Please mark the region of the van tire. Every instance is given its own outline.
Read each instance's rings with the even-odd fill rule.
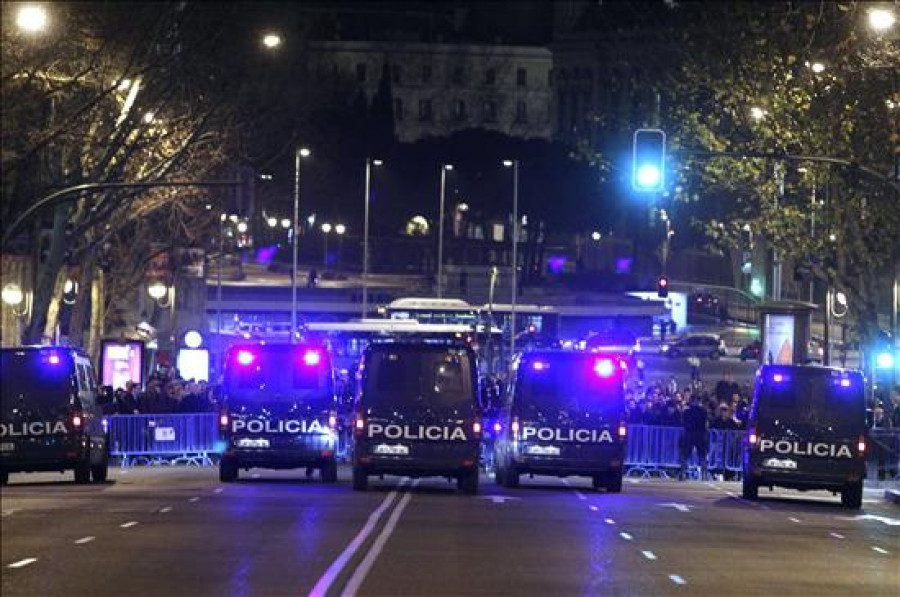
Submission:
[[[237,464],[233,458],[227,458],[223,457],[220,462],[219,469],[219,476],[220,482],[229,483],[236,481],[238,477],[239,473]]]
[[[859,509],[862,507],[863,491],[863,485],[862,481],[851,483],[845,486],[841,493],[841,503],[845,508],[854,509]]]
[[[750,479],[748,475],[745,475],[742,482],[742,497],[747,500],[755,501],[758,499],[759,487],[757,483]]]
[[[328,462],[322,467],[321,471],[322,481],[326,483],[334,483],[338,481],[338,477],[337,462]]]
[[[475,495],[478,493],[479,483],[479,473],[478,468],[474,468],[460,475],[457,480],[458,489],[465,495]]]
[[[354,465],[352,473],[352,479],[353,489],[356,491],[367,491],[368,487],[368,476],[367,472],[364,468]]]
[[[9,473],[6,471],[0,471],[0,485],[4,485],[8,484],[9,478]]]
[[[108,475],[109,459],[108,455],[104,455],[102,463],[98,465],[91,466],[90,473],[91,471],[91,478],[94,483],[102,483],[106,482]]]
[[[77,462],[74,468],[74,482],[77,484],[88,484],[91,480],[91,467],[89,459],[85,459]]]
[[[605,488],[608,493],[619,493],[622,491],[623,475],[621,471],[616,472],[611,472],[606,474],[604,484]]]
[[[513,465],[505,466],[498,469],[500,485],[506,488],[517,488],[519,485],[519,474],[515,469]]]

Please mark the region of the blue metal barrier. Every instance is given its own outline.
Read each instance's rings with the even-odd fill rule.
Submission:
[[[869,447],[867,457],[867,481],[872,482],[885,482],[900,481],[900,429],[870,429],[869,434]]]
[[[193,414],[125,415],[114,415],[107,418],[111,456],[120,457],[123,467],[139,464],[186,464],[199,466],[212,465],[211,455],[222,452],[216,413],[198,413]]]
[[[625,463],[628,476],[655,477],[667,478],[681,469],[680,451],[684,430],[680,427],[652,426],[648,425],[633,425],[628,428],[629,433]],[[707,452],[707,469],[713,473],[739,473],[742,469],[742,443],[745,431],[739,430],[722,430],[714,429],[709,431],[709,444]],[[688,461],[688,475],[694,478],[699,477],[701,468],[696,453],[692,453]]]

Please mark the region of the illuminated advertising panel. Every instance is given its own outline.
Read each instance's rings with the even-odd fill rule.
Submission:
[[[124,388],[127,381],[131,381],[140,386],[142,382],[143,362],[143,343],[139,341],[122,341],[104,340],[101,346],[101,371],[102,385],[111,386],[115,389]]]

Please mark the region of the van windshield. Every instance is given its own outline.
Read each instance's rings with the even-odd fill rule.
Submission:
[[[617,361],[592,355],[575,354],[566,356],[536,357],[525,361],[520,365],[515,395],[516,407],[520,409],[534,409],[546,413],[555,411],[600,413],[605,416],[615,416],[624,409],[624,397],[621,375]],[[602,360],[606,365],[598,365]]]
[[[819,427],[856,430],[864,427],[864,392],[862,380],[858,375],[843,378],[846,385],[842,385],[840,374],[828,369],[814,369],[804,370],[766,371],[760,381],[757,409],[760,420],[775,420],[788,421]]]
[[[414,412],[424,410],[444,414],[452,412],[461,416],[471,416],[475,409],[476,399],[473,383],[472,364],[467,350],[436,347],[392,347],[371,351],[366,366],[366,374],[363,398],[366,407],[384,411],[388,409]]]
[[[77,394],[73,373],[73,361],[67,354],[58,351],[30,350],[4,350],[0,356],[0,413],[4,421],[45,419],[52,420],[67,413],[72,400]]]
[[[229,352],[224,379],[224,389],[231,404],[256,405],[279,403],[286,405],[301,405],[316,409],[327,410],[333,406],[333,385],[329,360],[324,349],[298,345],[262,345],[235,349]]]

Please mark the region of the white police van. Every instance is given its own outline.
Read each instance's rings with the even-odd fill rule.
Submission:
[[[220,464],[220,481],[231,482],[238,478],[239,470],[254,467],[277,469],[306,468],[309,474],[318,468],[325,482],[337,482],[338,421],[336,411],[337,406],[330,358],[324,347],[304,343],[241,345],[232,347],[226,356],[223,386],[223,405],[219,421],[225,447]]]
[[[482,430],[478,400],[478,378],[475,354],[470,347],[410,342],[405,343],[373,343],[365,351],[359,373],[360,379],[355,404],[353,467],[353,485],[356,490],[366,490],[370,475],[396,475],[416,477],[441,476],[457,480],[459,489],[466,494],[477,494],[479,482],[479,459]]]
[[[91,360],[82,350],[69,347],[43,346],[0,349],[0,481],[7,484],[10,473],[73,470],[75,483],[103,482],[107,478],[109,459],[108,435],[101,408],[98,402],[98,389]]]
[[[858,509],[862,504],[867,442],[867,429],[865,421],[864,379],[858,371],[816,366],[763,365],[758,372],[745,442],[743,464],[743,496],[747,499],[756,500],[760,486],[779,486],[803,491],[821,489],[841,494],[841,502],[846,507]]]

